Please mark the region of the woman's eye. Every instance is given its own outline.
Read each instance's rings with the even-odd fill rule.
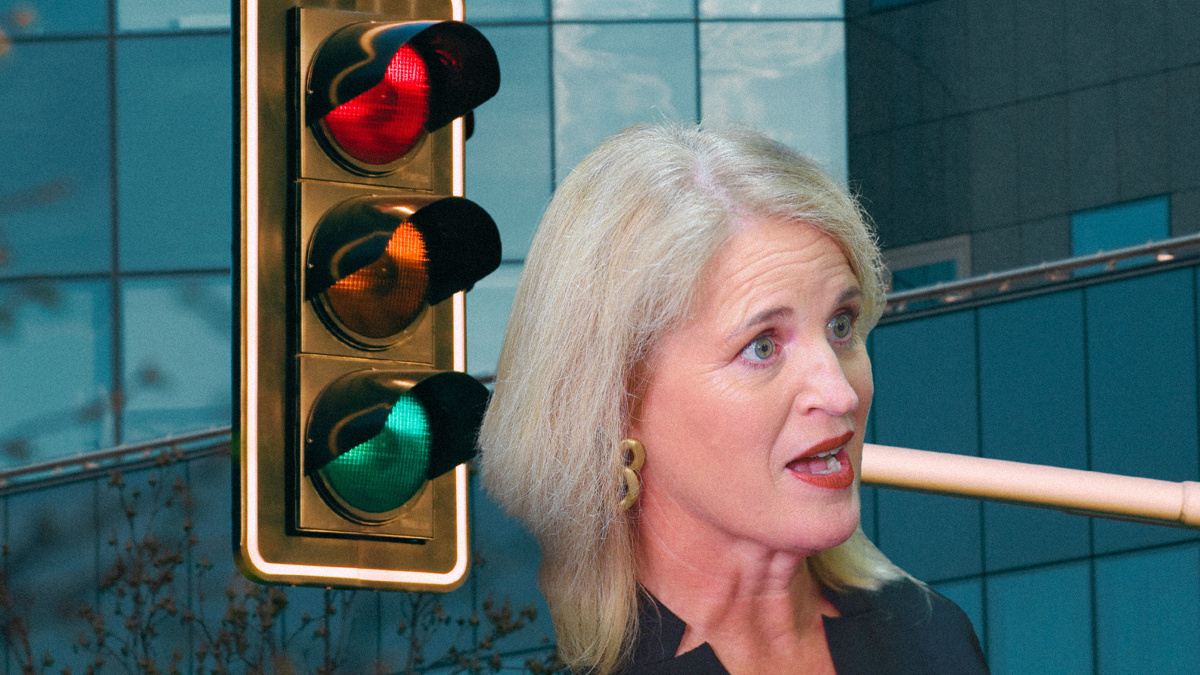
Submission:
[[[765,361],[773,355],[776,349],[776,344],[772,338],[765,336],[758,337],[743,349],[742,356],[751,360],[760,361]]]
[[[853,320],[848,314],[840,314],[832,319],[827,328],[832,338],[837,341],[844,341],[851,337],[853,332]]]

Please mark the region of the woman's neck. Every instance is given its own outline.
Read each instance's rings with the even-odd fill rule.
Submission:
[[[826,599],[818,582],[811,576],[804,553],[776,551],[693,524],[681,527],[678,519],[667,517],[651,504],[645,504],[639,519],[639,582],[688,625],[677,653],[682,654],[707,642],[731,674],[747,673],[834,672],[825,637],[822,616],[838,616],[836,608]]]

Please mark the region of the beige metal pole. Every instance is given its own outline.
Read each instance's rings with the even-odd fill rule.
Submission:
[[[1045,507],[1103,517],[1141,521],[1200,529],[1200,483],[1188,481],[1182,483],[968,456],[870,444],[865,444],[860,477],[863,484]]]

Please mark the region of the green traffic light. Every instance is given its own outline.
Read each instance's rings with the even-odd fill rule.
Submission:
[[[477,434],[488,401],[488,389],[466,373],[449,371],[434,374],[364,369],[343,375],[327,385],[314,401],[306,427],[303,469],[326,504],[344,519],[363,525],[381,525],[399,518],[420,499],[424,485],[469,460],[475,455]]]
[[[368,513],[384,513],[399,508],[408,502],[426,482],[432,443],[430,425],[424,410],[418,401],[408,393],[398,398],[379,433],[336,457],[320,470],[327,483],[349,506]]]

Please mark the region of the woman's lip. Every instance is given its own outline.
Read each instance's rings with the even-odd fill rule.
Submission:
[[[850,430],[839,436],[824,440],[801,453],[791,460],[793,462],[802,459],[815,456],[822,453],[833,451],[848,443],[854,437],[854,431]]]

